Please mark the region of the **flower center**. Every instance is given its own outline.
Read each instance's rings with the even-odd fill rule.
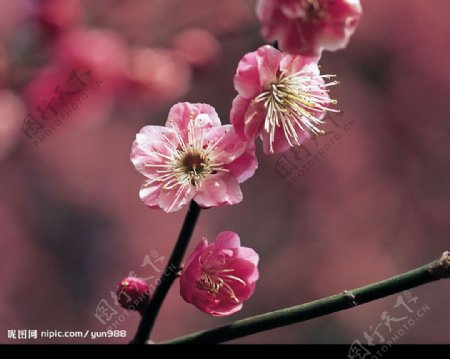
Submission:
[[[234,302],[238,303],[239,301],[229,283],[236,282],[246,285],[242,279],[232,275],[228,273],[234,272],[234,269],[205,270],[205,268],[201,277],[197,280],[195,284],[196,288],[207,292],[215,298],[218,294],[224,295]]]
[[[273,145],[276,129],[281,127],[290,146],[301,145],[297,131],[299,129],[304,132],[308,131],[314,135],[325,134],[317,126],[325,123],[322,120],[323,116],[326,111],[330,111],[339,112],[328,107],[334,105],[338,102],[329,98],[327,86],[328,87],[339,83],[335,81],[325,84],[323,81],[324,77],[328,79],[334,77],[333,75],[324,75],[302,74],[301,72],[290,74],[284,73],[280,73],[276,81],[270,84],[270,88],[255,98],[255,102],[263,103],[267,113],[265,118],[264,129],[269,135],[270,148],[270,152],[274,154]]]
[[[210,165],[210,161],[204,152],[205,151],[199,150],[201,151],[189,151],[186,153],[182,152],[178,154],[173,167],[174,172],[177,176],[178,179],[182,182],[188,181],[194,186],[198,186],[201,181],[206,177],[213,172],[212,166]]]

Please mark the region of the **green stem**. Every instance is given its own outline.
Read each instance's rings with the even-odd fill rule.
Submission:
[[[153,295],[149,304],[143,312],[141,320],[138,329],[132,342],[134,344],[145,344],[149,337],[162,304],[170,288],[177,276],[180,270],[180,265],[186,251],[196,223],[200,213],[200,207],[192,200],[176,244],[173,250],[172,254],[160,279],[160,283],[157,287]]]
[[[312,319],[347,309],[385,297],[412,288],[444,278],[450,277],[450,252],[445,252],[440,259],[421,267],[385,280],[356,289],[304,304],[236,321],[236,322],[209,330],[198,332],[164,342],[163,344],[190,344],[219,343],[276,328]]]

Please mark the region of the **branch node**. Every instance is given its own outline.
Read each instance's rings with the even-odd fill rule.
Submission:
[[[347,290],[345,290],[341,293],[347,298],[350,299],[350,300],[353,305],[354,306],[358,306],[355,295],[351,292]]]
[[[445,251],[442,255],[440,259],[431,264],[429,268],[428,267],[428,272],[437,279],[448,278],[450,277],[450,251]]]

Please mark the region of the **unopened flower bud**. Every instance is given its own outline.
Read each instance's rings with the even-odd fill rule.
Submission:
[[[150,296],[150,290],[148,285],[142,279],[134,277],[128,277],[119,282],[116,292],[118,301],[124,309],[132,310],[136,310],[140,311],[146,307],[149,302]]]

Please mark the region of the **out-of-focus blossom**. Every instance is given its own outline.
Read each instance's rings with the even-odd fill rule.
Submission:
[[[36,18],[49,34],[57,34],[78,24],[82,21],[83,15],[83,6],[79,0],[38,0],[36,7]]]
[[[56,62],[59,66],[68,70],[90,71],[95,76],[105,82],[105,88],[112,91],[122,88],[126,80],[126,75],[128,64],[128,50],[125,43],[117,33],[111,30],[89,29],[77,28],[62,36],[57,42],[55,52],[56,58]]]
[[[187,62],[175,52],[171,50],[159,48],[138,48],[130,51],[130,68],[128,73],[128,77],[131,84],[131,92],[134,98],[144,101],[149,104],[157,104],[171,102],[178,99],[186,93],[189,88],[191,80],[191,69]]]
[[[225,1],[215,2],[213,7],[208,10],[205,6],[203,10],[210,12],[212,8],[216,12],[204,18],[212,31],[216,33],[235,33],[241,31],[246,26],[252,23],[253,19],[253,14],[252,7],[240,0],[229,0]]]
[[[0,160],[4,159],[17,141],[21,133],[20,130],[25,114],[25,107],[24,105],[18,96],[11,92],[6,90],[0,90]]]
[[[131,159],[137,170],[148,178],[140,190],[140,197],[149,208],[160,208],[167,212],[178,211],[191,200],[195,201],[202,207],[206,208],[239,203],[242,199],[242,194],[239,183],[252,176],[257,166],[254,149],[248,146],[247,142],[239,139],[231,125],[222,125],[216,111],[211,106],[204,104],[179,103],[171,108],[165,127],[157,126],[145,126],[137,135],[131,151]]]
[[[62,122],[81,123],[84,125],[94,125],[107,120],[112,110],[113,100],[111,93],[101,78],[95,76],[93,72],[77,70],[71,70],[54,66],[49,66],[39,71],[35,77],[27,85],[24,90],[24,94],[29,112],[44,127],[51,127],[58,119]]]
[[[234,99],[231,112],[231,122],[240,136],[250,140],[255,138],[260,134],[263,141],[265,153],[280,153],[295,145],[300,145],[314,134],[323,134],[318,126],[324,123],[322,119],[327,111],[337,111],[329,107],[335,104],[335,100],[330,99],[327,88],[332,85],[337,84],[337,81],[325,83],[323,78],[331,78],[333,75],[321,75],[317,64],[319,59],[297,55],[287,55],[270,46],[266,45],[251,53],[244,56],[238,66],[234,81],[235,88],[238,92],[238,96]]]
[[[214,316],[225,316],[230,315],[240,310],[247,299],[254,293],[256,282],[259,277],[258,266],[259,256],[253,249],[241,246],[239,236],[233,232],[227,231],[219,234],[215,242],[209,245],[206,237],[199,243],[187,261],[180,278],[180,293],[184,300],[194,305],[201,311]]]
[[[285,52],[310,56],[318,56],[324,50],[335,51],[346,47],[359,22],[362,12],[360,0],[259,0],[257,4],[257,15],[261,23],[261,32],[267,41],[278,41],[281,49]]]
[[[202,69],[207,67],[216,62],[220,53],[221,49],[219,42],[211,32],[200,29],[192,28],[183,31],[176,35],[172,40],[172,44],[175,50],[192,66],[197,69]]]
[[[6,40],[10,40],[11,37],[16,35],[16,31],[19,30],[26,20],[31,14],[33,10],[32,3],[28,0],[0,0],[0,39]]]
[[[147,306],[150,299],[150,289],[147,283],[143,280],[139,278],[133,277],[128,277],[119,282],[117,286],[116,293],[118,302],[126,309],[131,310],[137,310],[139,311],[143,309]]]

